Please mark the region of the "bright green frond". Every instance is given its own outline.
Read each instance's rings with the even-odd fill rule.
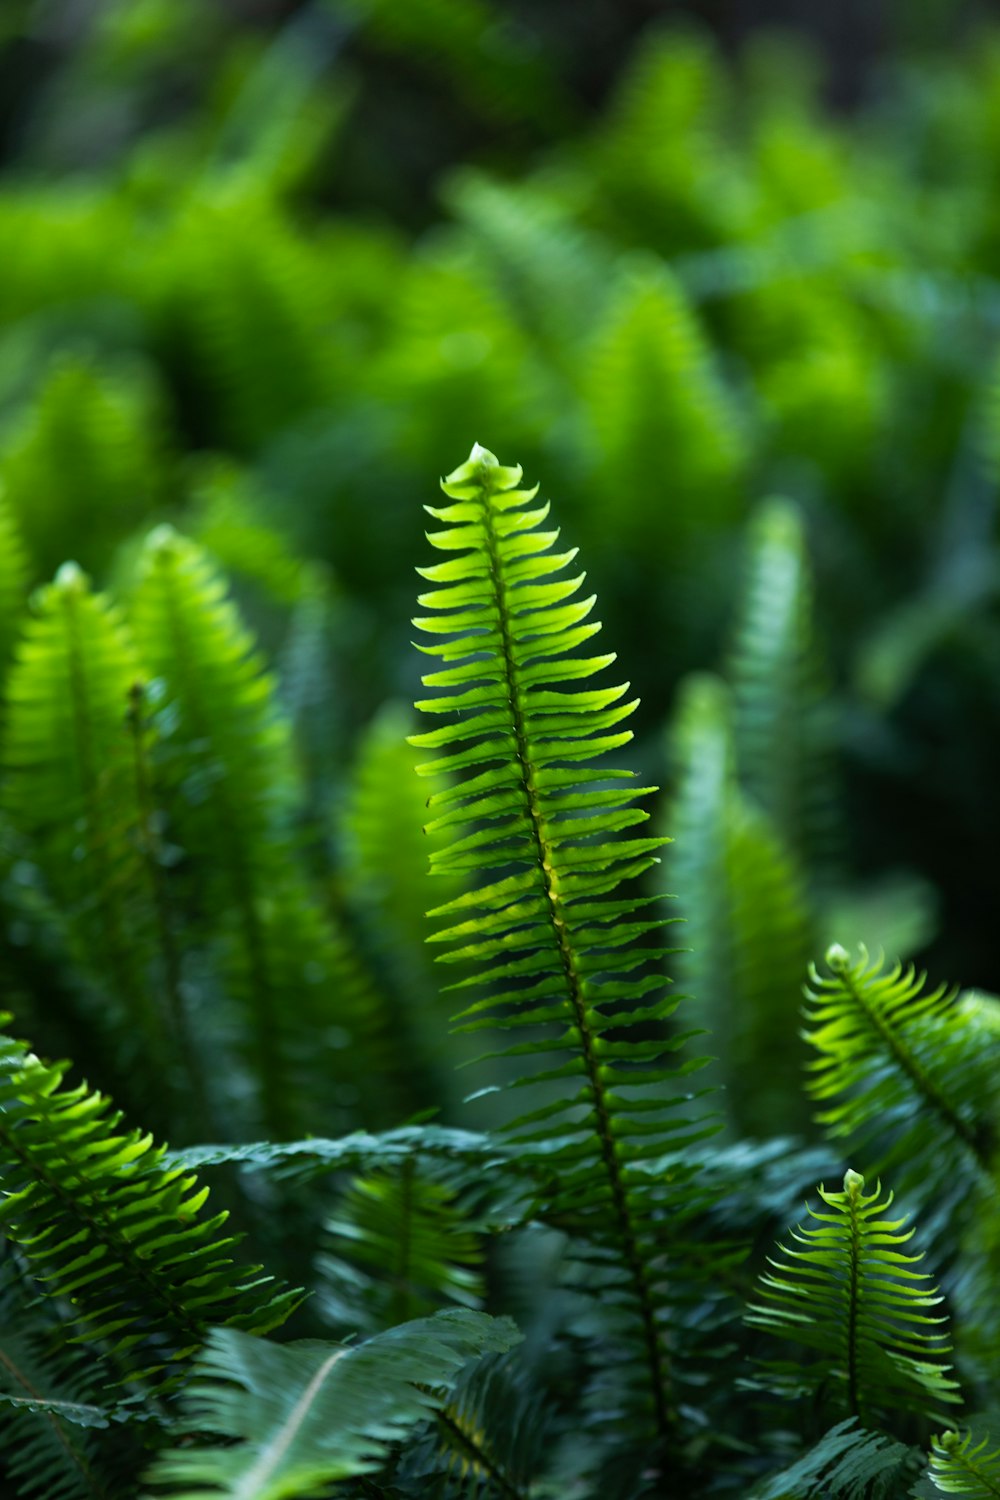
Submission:
[[[791,1344],[803,1345],[813,1356],[808,1365],[775,1366],[775,1387],[793,1393],[822,1392],[849,1415],[863,1419],[886,1411],[932,1415],[958,1399],[956,1382],[949,1375],[947,1320],[929,1274],[915,1269],[924,1257],[911,1252],[912,1229],[905,1229],[906,1218],[882,1218],[892,1205],[892,1194],[883,1197],[880,1184],[866,1195],[863,1176],[849,1169],[841,1193],[818,1189],[823,1209],[808,1209],[811,1220],[791,1230],[791,1243],[781,1246],[758,1284],[759,1301],[747,1312],[747,1323]]]
[[[27,592],[31,574],[31,567],[20,531],[10,506],[0,487],[0,672],[5,673],[22,623]]]
[[[664,839],[635,833],[648,814],[632,805],[644,793],[627,774],[593,767],[592,762],[629,741],[627,687],[596,689],[583,684],[612,658],[577,659],[572,653],[600,627],[589,619],[594,599],[579,599],[583,576],[563,577],[574,553],[555,553],[558,531],[544,528],[549,508],[519,486],[521,469],[504,467],[480,446],[442,485],[451,504],[429,510],[445,527],[428,535],[447,560],[421,572],[435,587],[420,600],[432,612],[418,622],[433,642],[421,648],[446,666],[423,680],[444,690],[421,704],[436,726],[411,742],[441,753],[422,770],[431,775],[446,769],[454,781],[428,801],[453,841],[432,857],[432,870],[469,872],[473,888],[432,912],[445,924],[437,936],[476,971],[453,987],[466,995],[459,1019],[471,1030],[499,1031],[504,1041],[494,1056],[517,1061],[514,1085],[547,1085],[507,1129],[523,1151],[543,1154],[554,1180],[543,1212],[557,1223],[622,1256],[628,1275],[605,1289],[606,1302],[631,1319],[647,1373],[643,1395],[662,1431],[668,1426],[668,1359],[664,1319],[664,1237],[652,1214],[658,1185],[639,1165],[698,1136],[680,1081],[688,1070],[672,1058],[683,1040],[665,1028],[677,1005],[656,965],[665,951],[659,921],[648,920],[630,882],[652,865]],[[669,1192],[678,1223],[684,1211],[679,1177]]]
[[[5,1186],[2,1219],[5,1235],[21,1251],[40,1290],[61,1301],[75,1338],[108,1357],[110,1374],[157,1385],[175,1380],[186,1358],[202,1344],[209,1326],[218,1322],[262,1332],[282,1323],[298,1299],[296,1294],[278,1291],[252,1267],[238,1267],[230,1257],[234,1241],[219,1234],[226,1215],[201,1212],[208,1192],[189,1171],[163,1163],[164,1153],[142,1131],[122,1129],[121,1117],[106,1098],[82,1085],[64,1087],[65,1066],[46,1064],[21,1043],[0,1037],[0,1168]]]
[[[987,1039],[972,1010],[955,1005],[955,991],[944,984],[928,989],[926,978],[912,968],[871,959],[862,947],[856,960],[836,944],[826,952],[828,975],[811,968],[804,1009],[806,1042],[819,1054],[808,1063],[808,1092],[821,1107],[816,1117],[832,1135],[860,1143],[876,1140],[889,1161],[915,1165],[918,1177],[950,1171],[957,1161],[968,1172],[989,1174],[993,1151],[996,1071],[983,1047]]]
[[[963,1495],[972,1500],[996,1500],[1000,1495],[1000,1451],[991,1434],[982,1435],[977,1430],[962,1436],[955,1431],[946,1432],[934,1440],[930,1457],[930,1473],[936,1490],[941,1493]]]
[[[229,1330],[215,1330],[200,1358],[185,1401],[187,1443],[160,1457],[148,1478],[178,1500],[298,1500],[328,1494],[331,1483],[377,1470],[390,1448],[440,1407],[468,1362],[490,1352],[503,1352],[520,1340],[512,1323],[467,1310],[454,1310],[394,1328],[358,1345],[303,1343],[281,1346]],[[210,1434],[219,1441],[215,1447],[198,1447],[192,1443]]]

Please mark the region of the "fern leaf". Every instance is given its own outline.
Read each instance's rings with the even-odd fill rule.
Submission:
[[[930,1459],[930,1474],[937,1491],[942,1493],[964,1495],[973,1500],[993,1500],[1000,1495],[1000,1447],[992,1447],[992,1435],[980,1436],[978,1432],[971,1432],[963,1436],[952,1430],[934,1439]]]
[[[802,520],[791,503],[775,499],[759,510],[750,531],[745,581],[727,675],[733,687],[736,752],[741,783],[767,813],[789,851],[814,879],[823,875],[833,852],[836,819],[831,781],[828,691],[820,666],[812,619],[812,584]]]
[[[766,815],[742,793],[737,784],[731,699],[722,681],[699,673],[682,684],[671,734],[674,791],[668,815],[676,840],[665,855],[662,885],[680,893],[677,906],[685,922],[686,951],[677,958],[678,980],[704,1006],[705,1020],[720,1058],[709,1073],[723,1085],[726,1114],[738,1131],[763,1136],[776,1129],[801,1130],[806,1118],[799,1081],[805,1053],[793,1023],[800,1004],[801,979],[809,954],[809,917],[800,873]]]
[[[525,1152],[541,1151],[555,1178],[545,1210],[556,1222],[620,1257],[626,1273],[603,1291],[608,1306],[618,1306],[641,1351],[645,1378],[632,1395],[664,1434],[670,1426],[669,1359],[665,1334],[662,1228],[652,1222],[653,1179],[638,1172],[639,1165],[696,1136],[700,1127],[680,1117],[671,1089],[684,1070],[670,1059],[683,1040],[661,1029],[678,1005],[652,967],[665,950],[643,944],[650,932],[655,943],[662,923],[644,918],[638,895],[611,896],[652,864],[663,839],[641,836],[647,814],[633,805],[643,793],[626,773],[591,768],[593,760],[629,741],[627,687],[596,689],[585,684],[614,657],[570,655],[597,633],[592,598],[576,599],[583,575],[561,578],[576,553],[553,551],[559,532],[542,529],[549,507],[531,507],[535,492],[517,488],[521,475],[476,445],[468,461],[443,483],[451,504],[431,512],[445,527],[429,538],[449,558],[421,572],[435,587],[419,601],[433,612],[416,622],[433,640],[420,649],[442,663],[423,682],[439,692],[417,705],[444,722],[412,742],[441,753],[422,770],[455,776],[454,784],[430,796],[431,828],[447,828],[454,842],[432,860],[432,869],[473,871],[478,885],[432,912],[446,924],[435,940],[448,944],[445,961],[475,963],[477,974],[454,987],[478,994],[459,1015],[472,1029],[497,1028],[511,1039],[497,1057],[535,1059],[536,1071],[516,1083],[556,1083],[547,1103],[509,1124],[509,1138]]]
[[[816,1357],[807,1369],[778,1372],[778,1384],[830,1389],[837,1404],[859,1420],[885,1409],[933,1415],[941,1405],[958,1401],[957,1384],[949,1375],[946,1318],[937,1311],[942,1301],[926,1273],[912,1269],[924,1257],[904,1251],[914,1231],[902,1229],[906,1219],[889,1220],[881,1217],[892,1205],[892,1193],[883,1199],[880,1185],[866,1195],[863,1176],[849,1169],[841,1193],[818,1189],[825,1210],[808,1209],[813,1222],[792,1229],[793,1247],[778,1246],[782,1258],[769,1260],[772,1269],[761,1276],[758,1301],[749,1309],[747,1323],[813,1351]]]
[[[806,1041],[818,1054],[809,1064],[808,1091],[822,1107],[816,1118],[835,1137],[865,1143],[889,1126],[892,1147],[886,1160],[915,1162],[919,1174],[948,1169],[957,1161],[989,1178],[993,1151],[995,1078],[982,1056],[982,1036],[973,1012],[955,1005],[955,992],[944,985],[927,990],[925,977],[913,969],[871,960],[863,947],[855,961],[837,944],[826,955],[829,976],[811,968],[805,1003]]]
[[[19,529],[9,505],[0,488],[0,673],[6,673],[22,621],[30,574],[30,563]]]
[[[234,1241],[217,1236],[226,1215],[205,1216],[200,1212],[207,1196],[193,1175],[163,1162],[164,1151],[138,1130],[121,1131],[121,1117],[104,1097],[81,1086],[64,1087],[65,1065],[45,1064],[19,1041],[0,1037],[0,1166],[6,1187],[1,1218],[7,1239],[20,1247],[41,1289],[66,1305],[74,1338],[107,1350],[122,1374],[154,1384],[169,1382],[188,1355],[201,1345],[211,1322],[264,1331],[281,1323],[298,1300],[296,1294],[274,1289],[251,1268],[236,1267],[227,1254]]]
[[[324,1252],[318,1259],[323,1309],[332,1323],[348,1329],[362,1326],[371,1332],[427,1315],[449,1303],[473,1307],[481,1306],[484,1290],[482,1276],[483,1250],[474,1226],[467,1222],[456,1192],[419,1169],[417,1157],[409,1155],[396,1173],[383,1172],[353,1179],[324,1228]]]
[[[216,574],[199,548],[163,527],[148,540],[133,608],[136,636],[146,662],[166,686],[155,720],[159,733],[157,769],[174,836],[205,883],[188,897],[193,916],[214,944],[228,995],[238,1004],[237,1041],[249,1064],[263,1122],[281,1138],[330,1116],[331,1100],[322,1098],[333,1069],[334,1047],[318,1052],[314,1039],[335,1033],[345,1042],[366,1008],[365,980],[346,943],[314,899],[294,844],[293,823],[300,796],[287,720],[279,712],[274,685]]]
[[[897,1493],[900,1480],[913,1466],[914,1450],[881,1434],[865,1431],[852,1416],[835,1426],[797,1462],[753,1489],[750,1500],[825,1500],[829,1495],[841,1500],[888,1500]]]
[[[4,755],[6,774],[4,794],[11,820],[25,840],[25,853],[42,872],[50,894],[68,923],[76,955],[104,984],[136,1034],[147,1057],[163,1059],[166,1028],[149,969],[148,934],[149,906],[137,839],[140,816],[132,743],[126,727],[131,693],[139,675],[138,662],[119,615],[105,596],[91,592],[88,580],[74,564],[64,564],[52,585],[40,592],[9,680]]]
[[[208,1500],[208,1496],[247,1500],[279,1500],[327,1494],[332,1482],[376,1471],[392,1443],[400,1440],[438,1408],[470,1359],[510,1348],[520,1337],[510,1322],[458,1309],[391,1329],[357,1346],[309,1343],[280,1346],[231,1330],[215,1330],[197,1363],[195,1377],[187,1394],[185,1429],[194,1439],[209,1433],[221,1441],[212,1448],[178,1447],[157,1460],[148,1479],[181,1500]]]

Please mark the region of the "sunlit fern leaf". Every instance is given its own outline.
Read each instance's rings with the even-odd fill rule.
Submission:
[[[20,1248],[41,1292],[59,1298],[73,1336],[106,1358],[108,1377],[160,1386],[175,1381],[186,1359],[201,1345],[211,1324],[222,1323],[263,1332],[284,1322],[299,1296],[279,1289],[252,1267],[239,1267],[229,1258],[233,1240],[219,1235],[226,1214],[206,1215],[200,1212],[208,1193],[191,1173],[163,1164],[164,1151],[138,1130],[127,1130],[108,1100],[83,1085],[64,1086],[66,1066],[45,1064],[21,1042],[0,1038],[0,1164],[5,1190],[1,1221],[7,1238]]]
[[[801,876],[767,817],[740,789],[736,777],[732,702],[724,683],[701,673],[681,686],[670,737],[674,787],[667,820],[676,840],[664,858],[662,885],[677,895],[686,949],[676,960],[678,979],[702,1007],[718,1060],[712,1073],[725,1087],[724,1107],[735,1128],[759,1135],[802,1128],[808,1118],[799,1080],[805,1055],[795,1024],[801,996],[801,981],[810,951],[810,922]]]
[[[835,842],[836,815],[831,776],[829,690],[820,667],[812,617],[812,584],[802,520],[793,504],[775,499],[760,509],[750,530],[745,581],[726,674],[733,687],[736,750],[740,782],[768,813],[785,845],[814,883],[821,883]]]
[[[675,552],[732,521],[740,505],[738,482],[747,458],[746,439],[736,402],[714,367],[709,345],[683,290],[662,265],[629,263],[622,271],[588,355],[583,377],[585,412],[596,446],[593,459],[607,505],[623,494],[630,497],[615,526],[620,545],[627,544],[651,554],[662,567]]]
[[[106,568],[115,542],[137,526],[162,499],[169,468],[160,395],[150,369],[140,366],[106,371],[85,358],[62,356],[54,363],[36,399],[8,431],[0,452],[0,481],[33,560],[46,577],[64,561],[65,538],[72,537],[74,553],[85,568]]]
[[[750,1492],[750,1500],[826,1500],[830,1495],[839,1500],[890,1500],[901,1492],[898,1485],[915,1470],[915,1450],[884,1435],[864,1430],[853,1417],[835,1425],[799,1460],[780,1473],[769,1478]]]
[[[791,1230],[793,1246],[777,1246],[781,1256],[770,1260],[771,1269],[760,1276],[757,1301],[747,1311],[747,1324],[813,1352],[812,1361],[773,1366],[774,1387],[791,1393],[822,1392],[833,1406],[862,1421],[880,1420],[885,1412],[937,1416],[942,1405],[958,1402],[957,1383],[949,1376],[947,1320],[929,1274],[913,1269],[924,1257],[906,1253],[914,1231],[904,1229],[906,1218],[890,1220],[883,1217],[893,1202],[892,1193],[883,1197],[880,1184],[866,1195],[863,1176],[849,1169],[841,1193],[818,1188],[824,1208],[809,1211],[811,1221]]]
[[[442,1405],[469,1360],[511,1348],[520,1338],[512,1323],[463,1309],[404,1324],[355,1346],[312,1342],[281,1346],[231,1330],[215,1330],[196,1365],[194,1378],[185,1396],[186,1443],[159,1457],[148,1477],[160,1493],[196,1500],[212,1496],[264,1500],[289,1500],[328,1494],[331,1483],[379,1470],[391,1447]],[[196,1446],[210,1435],[219,1441],[214,1447]]]
[[[935,1438],[931,1450],[929,1467],[935,1493],[964,1495],[971,1500],[993,1500],[1000,1495],[1000,1450],[991,1434],[982,1435],[981,1429],[976,1429],[964,1435],[951,1431]]]
[[[139,675],[137,659],[118,612],[105,596],[91,592],[88,580],[74,564],[64,564],[54,583],[39,592],[8,681],[4,753],[5,777],[4,798],[11,820],[24,841],[24,855],[40,869],[49,893],[65,919],[77,959],[109,989],[109,1000],[134,1033],[129,1051],[163,1059],[167,1032],[149,966],[150,902],[140,844],[141,811],[133,744],[127,725],[131,691]]]
[[[836,944],[826,952],[827,976],[811,968],[804,1009],[806,1041],[817,1053],[808,1064],[807,1090],[820,1107],[816,1118],[834,1138],[848,1138],[854,1146],[875,1142],[885,1162],[897,1163],[917,1181],[938,1183],[947,1176],[964,1194],[972,1177],[989,1181],[995,1141],[996,1071],[974,1013],[955,1005],[955,991],[944,984],[928,989],[925,976],[912,969],[871,959],[862,947],[856,960]]]
[[[427,1315],[448,1304],[477,1307],[483,1299],[483,1250],[480,1235],[468,1220],[456,1192],[421,1169],[417,1156],[409,1156],[395,1172],[383,1171],[353,1178],[324,1227],[324,1251],[318,1259],[321,1303],[332,1327],[349,1330],[363,1326],[366,1331],[375,1331]]]
[[[663,953],[662,924],[627,882],[649,868],[664,840],[641,833],[648,814],[633,805],[644,792],[627,773],[596,768],[593,761],[629,741],[627,687],[589,688],[585,682],[615,658],[574,654],[600,627],[589,619],[594,599],[576,600],[583,576],[561,577],[576,553],[553,551],[559,532],[541,529],[550,507],[531,505],[535,492],[517,489],[521,474],[478,446],[443,485],[450,503],[431,512],[445,527],[428,538],[448,559],[420,572],[435,587],[419,601],[432,612],[416,622],[434,642],[419,648],[440,663],[423,681],[438,692],[418,705],[444,722],[412,743],[441,753],[425,769],[455,777],[450,787],[430,797],[432,829],[447,829],[454,842],[432,860],[433,869],[470,872],[476,887],[431,913],[443,921],[444,961],[475,965],[477,972],[454,988],[475,987],[459,1019],[473,1030],[498,1030],[509,1040],[492,1055],[518,1064],[515,1084],[545,1085],[507,1130],[524,1151],[543,1153],[553,1178],[542,1211],[594,1247],[605,1310],[624,1326],[634,1407],[664,1435],[671,1429],[671,1355],[666,1334],[665,1225],[653,1221],[653,1204],[670,1205],[679,1223],[685,1208],[683,1172],[668,1186],[636,1172],[637,1165],[697,1137],[705,1127],[679,1109],[678,1080],[692,1068],[672,1058],[684,1039],[663,1029],[678,1005],[656,966]]]
[[[226,592],[226,585],[197,546],[164,527],[149,538],[132,607],[136,636],[148,667],[164,681],[164,698],[154,721],[160,732],[157,768],[176,841],[194,863],[196,885],[187,896],[196,920],[216,946],[228,992],[238,1005],[237,1042],[251,1069],[259,1116],[271,1131],[286,1138],[296,1127],[337,1121],[339,1106],[330,1085],[353,1028],[365,1014],[368,985],[346,942],[313,897],[294,838],[294,819],[301,797],[287,721],[278,709],[276,688]]]

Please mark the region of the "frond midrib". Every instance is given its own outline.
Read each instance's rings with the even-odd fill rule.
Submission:
[[[566,922],[562,915],[562,898],[553,877],[555,867],[535,784],[523,709],[510,621],[510,608],[488,487],[480,480],[486,546],[490,562],[490,578],[496,605],[499,637],[517,758],[548,917],[565,978],[566,993],[580,1038],[580,1047],[593,1103],[598,1143],[611,1190],[618,1231],[639,1304],[646,1352],[652,1380],[656,1426],[662,1435],[670,1426],[666,1397],[667,1373],[652,1297],[641,1256],[619,1162],[617,1141],[611,1126],[605,1093],[586,1017],[587,1009]]]

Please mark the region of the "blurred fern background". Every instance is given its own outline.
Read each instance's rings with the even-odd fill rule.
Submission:
[[[778,1015],[795,1015],[805,957],[843,932],[993,991],[1000,980],[991,919],[1000,902],[1000,803],[994,765],[1000,713],[996,492],[1000,465],[1000,33],[969,5],[846,7],[837,20],[793,8],[358,0],[225,4],[220,0],[7,0],[0,18],[0,653],[12,666],[6,700],[0,955],[7,990],[48,1051],[64,1048],[122,1100],[145,1096],[141,1059],[192,1056],[190,1033],[247,1064],[226,1101],[204,1097],[189,1121],[156,1095],[174,1137],[382,1126],[460,1097],[451,1072],[467,1043],[440,1041],[445,1014],[421,914],[448,894],[427,884],[423,800],[404,741],[417,680],[407,623],[431,477],[479,439],[558,487],[565,537],[598,567],[608,635],[641,698],[635,761],[662,784],[660,826],[676,837],[660,876],[689,922],[678,970],[712,1022],[743,1016],[718,1067],[735,1128],[756,1134],[804,1126],[794,1030],[785,1025],[789,1084],[745,1094]],[[288,987],[345,1062],[337,1090],[316,1103]],[[383,1071],[361,1098],[347,1044],[360,1034]],[[132,747],[115,739],[119,699],[132,691]],[[79,654],[101,664],[81,689]]]

